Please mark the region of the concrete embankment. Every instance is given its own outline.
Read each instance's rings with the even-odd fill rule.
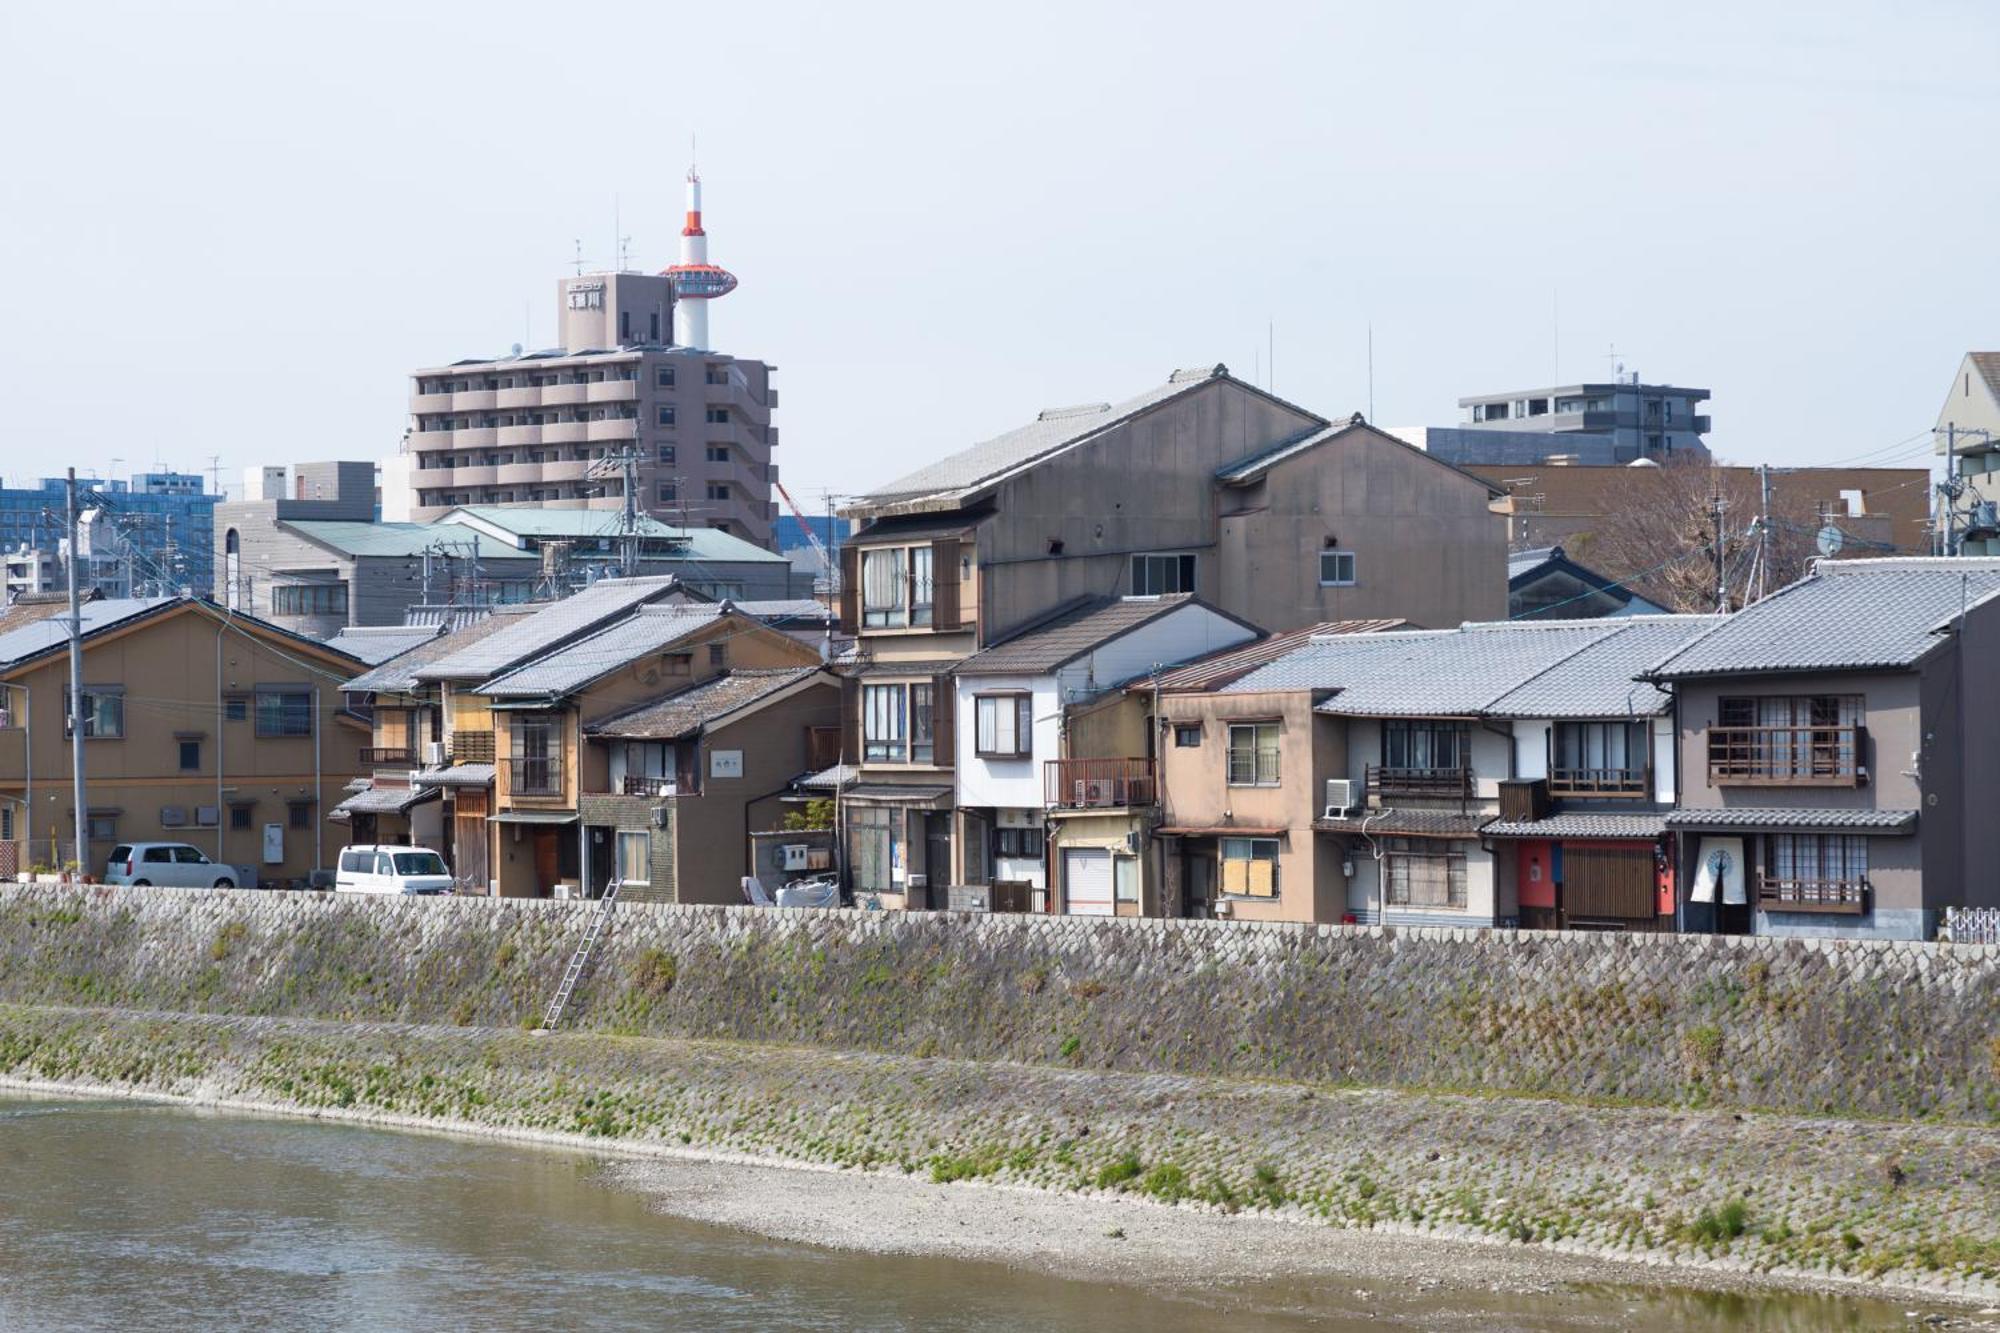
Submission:
[[[9,887],[0,902],[0,1076],[502,1132],[566,1134],[626,1146],[1131,1196],[1292,1217],[1989,1294],[2000,1267],[2000,1135],[1994,1134],[1996,959],[1987,949],[1334,930],[657,908],[621,909],[580,996],[573,1032],[527,1034],[590,910],[563,904],[367,901],[296,895]]]

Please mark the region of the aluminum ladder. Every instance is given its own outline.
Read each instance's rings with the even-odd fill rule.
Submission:
[[[614,875],[599,901],[600,905],[570,961],[556,993],[547,1007],[542,1027],[551,1031],[557,1027],[587,964],[595,945],[602,936],[616,903],[620,882]]]

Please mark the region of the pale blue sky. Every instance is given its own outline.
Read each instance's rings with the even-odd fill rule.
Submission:
[[[1132,395],[1181,366],[1222,361],[1249,378],[1275,325],[1277,392],[1329,415],[1367,406],[1367,327],[1374,323],[1376,420],[1451,425],[1459,395],[1604,374],[1611,343],[1645,376],[1711,388],[1717,452],[1734,460],[1790,463],[1917,455],[1886,448],[1929,427],[1961,352],[2000,344],[1993,153],[2000,7],[1984,4],[942,5],[345,4],[9,5],[0,10],[0,253],[7,318],[0,322],[0,470],[11,480],[79,466],[222,466],[392,452],[404,424],[409,369],[552,337],[553,289],[579,236],[590,259],[609,258],[617,203],[639,267],[672,262],[689,134],[699,132],[712,255],[743,282],[711,315],[718,346],[780,365],[783,476],[810,508],[1030,418],[1039,407]]]

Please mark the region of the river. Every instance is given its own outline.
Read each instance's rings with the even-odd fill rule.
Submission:
[[[1777,1292],[1724,1295],[1667,1289],[1566,1286],[1538,1294],[1420,1292],[1320,1278],[1201,1289],[1131,1288],[947,1259],[874,1256],[785,1243],[658,1214],[582,1154],[506,1143],[204,1112],[164,1104],[0,1098],[0,1328],[618,1329],[644,1327],[710,1330],[1090,1330],[1094,1333],[1176,1333],[1225,1326],[1241,1333],[1314,1328],[1887,1330],[1912,1326],[1904,1304]]]

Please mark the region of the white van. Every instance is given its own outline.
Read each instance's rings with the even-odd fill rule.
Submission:
[[[401,845],[359,845],[345,848],[339,856],[335,887],[338,892],[419,895],[443,894],[452,891],[453,880],[440,855],[431,849]]]

